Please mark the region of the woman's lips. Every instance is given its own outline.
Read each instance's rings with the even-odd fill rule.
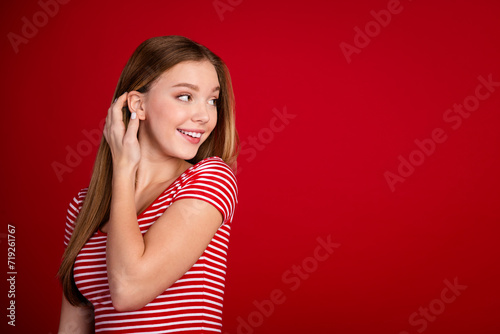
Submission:
[[[198,144],[199,143],[204,132],[203,130],[183,129],[177,129],[178,132],[187,140],[191,143],[196,144]]]

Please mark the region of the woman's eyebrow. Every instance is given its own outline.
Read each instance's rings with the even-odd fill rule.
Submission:
[[[192,89],[198,92],[199,91],[199,87],[196,85],[188,83],[180,83],[173,86],[171,87],[187,87]],[[220,90],[220,86],[218,86],[213,88],[212,92],[218,91]]]

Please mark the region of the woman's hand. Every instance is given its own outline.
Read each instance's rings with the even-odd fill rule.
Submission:
[[[127,129],[125,127],[122,110],[127,98],[127,92],[122,95],[112,104],[108,110],[108,114],[106,118],[103,134],[111,150],[113,162],[113,171],[116,172],[122,170],[130,172],[135,172],[141,157],[140,148],[137,136],[139,125],[139,120],[133,112]]]

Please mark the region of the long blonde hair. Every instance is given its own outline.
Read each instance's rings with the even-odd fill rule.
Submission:
[[[112,100],[126,92],[135,91],[146,93],[155,81],[166,71],[177,64],[184,61],[201,61],[208,60],[214,67],[217,73],[220,87],[220,93],[217,102],[217,122],[216,126],[208,138],[200,147],[195,157],[188,162],[194,164],[210,156],[218,156],[234,169],[238,152],[239,141],[235,126],[234,105],[234,96],[229,72],[224,62],[206,47],[182,36],[161,36],[146,40],[136,49],[122,71]],[[77,218],[72,236],[63,255],[62,263],[59,269],[58,274],[65,296],[72,305],[85,305],[89,303],[76,287],[72,273],[75,260],[79,252],[87,241],[97,230],[101,225],[109,220],[111,196],[112,166],[112,158],[109,146],[103,136],[98,150],[87,194]],[[124,106],[122,110],[125,124],[127,127],[131,115],[128,107]]]

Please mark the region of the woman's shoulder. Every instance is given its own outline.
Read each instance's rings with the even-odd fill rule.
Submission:
[[[81,204],[85,198],[87,194],[88,190],[88,187],[84,187],[86,188],[81,188],[78,192],[74,198],[79,204]]]
[[[173,201],[188,198],[203,200],[212,204],[221,212],[224,218],[224,222],[231,221],[234,210],[237,203],[238,189],[236,178],[231,168],[220,157],[214,156],[202,160],[191,167],[181,178],[175,189],[173,196]]]
[[[86,196],[88,191],[88,187],[79,190],[78,192],[69,203],[67,210],[65,229],[64,241],[64,245],[67,246],[68,244],[76,224],[77,217],[83,205],[83,202]]]
[[[84,187],[86,188],[81,188],[74,196],[70,203],[68,211],[74,211],[77,213],[79,212],[81,208],[86,197],[88,191],[88,187]]]
[[[216,171],[227,175],[235,180],[236,180],[235,174],[233,170],[224,160],[217,156],[213,156],[204,159],[197,163],[191,167],[191,174],[197,174],[212,171],[212,172]]]
[[[202,160],[191,167],[180,177],[179,184],[180,188],[186,189],[190,187],[195,187],[210,184],[214,187],[218,187],[222,186],[231,188],[234,193],[238,192],[237,182],[235,174],[229,165],[220,158],[221,157],[213,156]]]
[[[193,167],[202,166],[211,163],[217,163],[222,164],[227,166],[227,165],[220,157],[216,156],[210,156],[212,157],[208,157],[200,161],[194,165],[193,166]]]
[[[77,191],[72,193],[74,194],[73,195],[72,202],[75,202],[79,204],[84,200],[86,196],[88,191],[88,187],[84,187],[86,188],[81,188]]]

